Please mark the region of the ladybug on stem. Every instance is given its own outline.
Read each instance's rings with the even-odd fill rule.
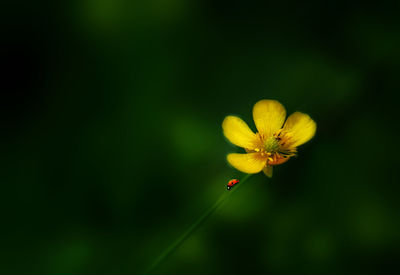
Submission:
[[[237,179],[233,179],[229,181],[227,185],[227,190],[231,190],[232,187],[239,183],[239,180]]]

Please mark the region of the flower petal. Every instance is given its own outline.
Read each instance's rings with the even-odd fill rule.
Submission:
[[[224,120],[222,124],[223,132],[226,138],[232,143],[240,147],[251,149],[254,149],[257,141],[258,140],[256,136],[244,121],[238,117],[234,116],[227,116]]]
[[[262,157],[260,153],[252,153],[244,154],[232,153],[227,156],[227,158],[228,162],[235,168],[240,171],[246,173],[252,174],[260,172],[262,170],[266,163],[266,158]]]
[[[285,120],[286,116],[286,110],[282,104],[275,100],[260,100],[254,105],[253,110],[253,118],[258,131],[266,137],[272,136],[273,134],[281,128]]]
[[[263,168],[263,170],[264,174],[270,178],[272,177],[273,173],[273,167],[269,165],[267,165],[267,166]]]
[[[295,112],[289,116],[284,125],[283,130],[288,133],[291,137],[292,141],[290,143],[290,147],[296,147],[305,143],[311,139],[315,135],[316,129],[316,123],[311,119],[309,115],[299,112]]]
[[[273,166],[282,164],[288,161],[289,159],[289,157],[283,158],[285,157],[274,157],[272,161],[268,161],[268,165]]]

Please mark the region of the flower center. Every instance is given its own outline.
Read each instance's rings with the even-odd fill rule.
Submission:
[[[274,153],[278,152],[280,147],[279,144],[278,140],[274,137],[272,136],[267,139],[266,139],[264,143],[264,147],[266,151],[266,152],[270,153]]]

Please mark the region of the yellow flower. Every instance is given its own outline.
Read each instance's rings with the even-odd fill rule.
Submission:
[[[297,155],[297,147],[309,141],[314,135],[316,131],[316,123],[306,114],[300,112],[296,112],[290,115],[285,121],[286,115],[286,111],[283,105],[275,100],[260,100],[253,106],[253,118],[258,132],[254,133],[243,120],[235,116],[227,116],[222,123],[223,132],[226,138],[232,143],[245,149],[247,153],[243,154],[234,153],[228,154],[227,159],[232,166],[242,172],[252,174],[260,172],[262,170],[268,177],[272,177],[273,166],[281,164],[287,161],[291,157]]]

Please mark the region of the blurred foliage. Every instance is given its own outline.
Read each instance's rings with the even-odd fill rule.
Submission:
[[[244,118],[252,128],[251,107],[261,98],[277,99],[285,105],[289,113],[299,110],[310,114],[318,123],[317,137],[300,149],[299,156],[276,168],[271,181],[261,174],[253,177],[199,230],[156,270],[156,274],[382,274],[384,269],[398,266],[399,228],[399,188],[397,174],[398,106],[400,47],[398,4],[394,1],[383,1],[373,4],[339,1],[286,2],[153,0],[149,1],[107,0],[76,1],[8,1],[1,11],[2,90],[0,104],[0,156],[2,225],[0,274],[139,274],[193,221],[219,197],[229,179],[242,176],[226,164],[225,154],[241,150],[232,146],[223,138],[220,124],[227,114],[236,114]]]

